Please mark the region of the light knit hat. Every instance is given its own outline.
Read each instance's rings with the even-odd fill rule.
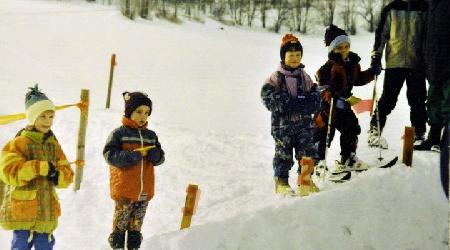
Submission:
[[[332,24],[330,24],[327,28],[325,32],[325,37],[324,42],[325,40],[325,45],[328,46],[328,51],[331,52],[339,45],[345,42],[349,44],[351,44],[350,38],[345,31],[336,26]]]
[[[30,87],[28,92],[27,92],[25,100],[26,116],[28,120],[28,125],[34,125],[35,122],[38,116],[43,112],[49,110],[55,111],[56,110],[55,106],[52,101],[49,100],[47,96],[38,89],[38,85],[37,83],[34,87]]]

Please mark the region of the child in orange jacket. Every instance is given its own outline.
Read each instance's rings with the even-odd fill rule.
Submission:
[[[148,119],[152,110],[152,103],[146,94],[139,92],[124,92],[123,95],[125,102],[125,114],[122,120],[122,126],[114,130],[108,138],[103,151],[103,155],[110,166],[110,190],[112,199],[115,201],[115,209],[113,221],[113,231],[110,235],[108,240],[110,245],[113,249],[124,249],[125,241],[125,234],[127,231],[127,249],[139,249],[142,239],[141,229],[149,200],[154,196],[154,167],[163,163],[165,158],[156,134],[151,130],[147,129]]]

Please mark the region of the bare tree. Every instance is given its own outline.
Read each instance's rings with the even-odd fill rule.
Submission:
[[[222,21],[227,9],[226,4],[221,1],[218,2],[212,1],[210,4],[211,13],[217,20]]]
[[[278,33],[281,27],[286,20],[288,16],[289,10],[288,5],[289,7],[289,3],[288,0],[277,0],[274,5],[277,12],[277,14],[274,25],[274,32]]]
[[[300,31],[301,33],[305,34],[307,32],[308,16],[309,11],[313,5],[313,1],[315,0],[304,0],[304,12],[303,16],[302,27]]]
[[[341,13],[344,23],[344,29],[353,35],[356,34],[356,30],[355,11],[355,5],[353,0],[345,0],[344,9]]]
[[[293,3],[293,12],[292,10],[294,25],[294,30],[298,32],[300,32],[301,31],[303,10],[303,0],[295,0]]]
[[[322,22],[324,26],[327,26],[333,23],[334,19],[334,15],[336,4],[336,0],[320,0],[322,1],[317,1],[316,8],[319,12],[322,18]]]
[[[258,0],[258,2],[260,6],[260,11],[262,26],[264,28],[266,28],[267,14],[268,8],[269,10],[269,0]]]
[[[376,3],[372,0],[360,0],[361,5],[359,9],[356,13],[361,16],[363,20],[367,23],[367,29],[370,33],[375,31],[376,21],[376,11],[377,11],[376,7]]]
[[[255,18],[257,6],[257,1],[255,0],[249,0],[248,4],[247,13],[247,24],[250,28],[252,26],[254,18]]]

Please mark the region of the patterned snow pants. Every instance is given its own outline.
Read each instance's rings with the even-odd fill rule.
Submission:
[[[285,128],[275,129],[274,133],[275,145],[275,153],[273,161],[274,177],[288,178],[290,170],[294,164],[294,151],[295,153],[295,159],[299,160],[304,156],[311,157],[315,160],[318,160],[317,144],[313,138],[313,131],[310,118],[308,120],[287,126]]]
[[[135,202],[127,201],[119,201],[121,202],[116,201],[114,214],[113,221],[113,231],[141,231],[141,229],[146,211],[148,205],[148,201],[139,201]]]

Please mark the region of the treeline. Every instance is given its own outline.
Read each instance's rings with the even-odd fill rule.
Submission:
[[[370,32],[374,31],[382,8],[390,0],[187,0],[183,1],[178,0],[98,0],[103,3],[120,5],[121,10],[124,15],[132,19],[138,16],[149,19],[155,18],[164,18],[173,22],[180,22],[184,19],[200,21],[207,17],[217,20],[227,25],[246,26],[250,27],[258,26],[278,33],[283,27],[292,31],[306,34],[319,26],[323,27],[331,23],[340,25],[351,34],[355,34],[359,28],[363,28]]]

